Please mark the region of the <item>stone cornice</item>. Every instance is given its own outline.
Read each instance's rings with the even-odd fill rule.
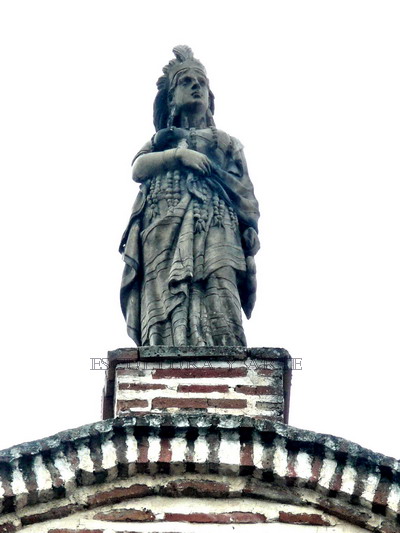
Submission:
[[[67,497],[80,487],[94,485],[101,491],[101,484],[114,480],[132,478],[138,473],[144,474],[197,472],[255,479],[269,486],[286,487],[313,506],[369,529],[378,522],[398,525],[400,509],[400,461],[373,452],[344,439],[303,430],[263,419],[226,415],[163,415],[147,414],[103,421],[62,432],[45,439],[15,446],[0,452],[0,504],[2,514],[12,513],[40,503]]]

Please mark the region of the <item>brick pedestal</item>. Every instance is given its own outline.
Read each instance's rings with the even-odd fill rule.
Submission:
[[[240,414],[271,419],[276,421],[288,423],[289,398],[291,377],[291,358],[286,350],[275,348],[248,348],[226,347],[201,348],[189,347],[182,348],[172,347],[142,347],[115,350],[108,353],[108,367],[103,397],[103,418],[126,416],[136,413],[172,413],[181,412],[219,414]]]

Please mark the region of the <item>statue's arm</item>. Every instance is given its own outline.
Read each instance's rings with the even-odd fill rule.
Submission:
[[[258,233],[254,227],[250,226],[242,230],[242,243],[244,251],[246,256],[255,256],[260,248],[260,243]],[[237,150],[234,152],[233,157],[236,166],[240,174],[242,180],[245,179],[252,186],[248,170],[246,159],[244,153],[243,147],[239,141],[235,139],[235,141],[237,144]]]
[[[168,150],[161,152],[156,152],[143,154],[138,157],[133,164],[132,175],[133,180],[137,182],[142,182],[158,174],[163,170],[165,171],[174,169],[175,158],[173,156],[174,150]]]
[[[242,144],[235,138],[222,133],[221,137],[225,142],[225,150],[230,154],[225,163],[224,168],[214,165],[213,177],[222,187],[229,197],[229,202],[235,210],[238,216],[243,249],[246,256],[253,256],[259,251],[260,245],[258,235],[258,223],[259,213],[258,204],[250,178]]]
[[[190,149],[178,147],[158,152],[143,153],[136,158],[133,165],[132,177],[134,181],[142,182],[162,172],[184,168],[206,175],[211,174],[211,163],[207,156],[199,152]]]

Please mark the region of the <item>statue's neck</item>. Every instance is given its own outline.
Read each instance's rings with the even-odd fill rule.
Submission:
[[[192,128],[199,129],[203,129],[207,127],[206,117],[205,117],[204,113],[188,113],[182,112],[180,116],[178,121],[181,128],[185,128],[189,129]]]

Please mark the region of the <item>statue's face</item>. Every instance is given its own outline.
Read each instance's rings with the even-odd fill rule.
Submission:
[[[199,112],[203,111],[205,113],[209,106],[209,89],[207,79],[199,70],[193,69],[189,69],[180,75],[173,93],[173,103],[175,106],[178,115],[183,109],[187,112]]]

